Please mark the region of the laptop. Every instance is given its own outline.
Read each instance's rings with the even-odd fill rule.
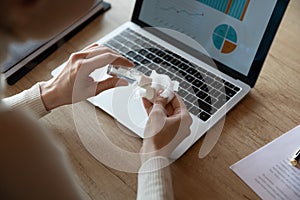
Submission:
[[[266,0],[262,1],[246,0],[222,0],[218,1],[200,0],[137,0],[131,21],[124,24],[96,42],[104,45],[118,52],[134,62],[137,69],[148,76],[154,70],[159,73],[169,75],[172,80],[177,80],[180,86],[178,93],[182,98],[193,119],[191,127],[191,135],[187,138],[174,150],[171,157],[178,158],[185,152],[229,111],[248,94],[256,82],[264,62],[288,4],[290,0]],[[135,88],[130,86],[115,88],[107,91],[87,100],[94,105],[100,108],[112,116],[119,122],[141,137],[143,137],[145,126],[148,118],[140,98],[134,98]],[[51,72],[54,76],[62,69],[63,65]],[[95,78],[102,72],[97,70],[91,76]]]

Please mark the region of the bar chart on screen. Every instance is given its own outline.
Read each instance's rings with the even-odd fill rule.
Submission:
[[[217,0],[219,1],[213,0],[196,0],[199,1],[201,3],[205,4],[205,5],[224,13],[228,15],[241,21],[243,21],[249,5],[250,1],[251,0]]]

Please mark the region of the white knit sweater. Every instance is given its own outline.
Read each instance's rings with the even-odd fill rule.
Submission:
[[[138,186],[137,199],[142,200],[150,200],[169,199],[173,199],[172,182],[169,167],[164,167],[168,165],[168,159],[164,157],[153,157],[145,162],[142,166],[139,171],[138,180]],[[44,116],[50,112],[46,110],[41,98],[40,86],[37,84],[31,88],[11,97],[3,99],[3,102],[11,108],[16,109],[28,110],[33,113],[39,118]]]

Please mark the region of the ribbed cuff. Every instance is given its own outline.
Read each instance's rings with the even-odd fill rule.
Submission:
[[[22,92],[13,96],[3,99],[3,101],[6,105],[12,109],[16,109],[27,110],[33,113],[39,118],[43,117],[44,116],[49,113],[51,111],[47,111],[44,105],[41,97],[41,93],[39,83],[37,83],[29,89]]]
[[[155,157],[146,161],[142,166],[139,171],[138,180],[138,186],[137,199],[145,200],[160,199],[173,199],[173,195],[172,180],[168,165],[169,164],[169,160],[167,158],[163,157]]]

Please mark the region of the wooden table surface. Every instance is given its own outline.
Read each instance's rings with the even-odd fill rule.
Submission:
[[[257,83],[248,96],[227,115],[222,134],[217,144],[208,156],[203,159],[198,159],[198,154],[203,138],[190,148],[181,158],[171,165],[173,180],[174,191],[176,199],[258,199],[260,198],[229,169],[231,165],[263,146],[300,123],[300,75],[300,1],[292,0],[290,4]],[[113,169],[97,161],[84,147],[77,133],[71,106],[64,106],[53,111],[47,116],[40,120],[43,125],[51,130],[55,139],[65,147],[69,159],[73,168],[76,179],[81,186],[83,195],[88,199],[135,199],[137,188],[137,174],[124,172]],[[66,60],[72,52],[79,50],[108,33],[121,24],[129,20],[134,6],[134,0],[106,0],[112,4],[112,9],[96,19],[14,85],[8,87],[7,95],[12,95],[32,86],[36,82],[51,79],[50,72]],[[141,140],[127,135],[121,134],[114,120],[98,108],[97,111],[98,121],[114,143],[135,152],[139,151]],[[81,104],[89,109],[93,108],[87,101]]]

